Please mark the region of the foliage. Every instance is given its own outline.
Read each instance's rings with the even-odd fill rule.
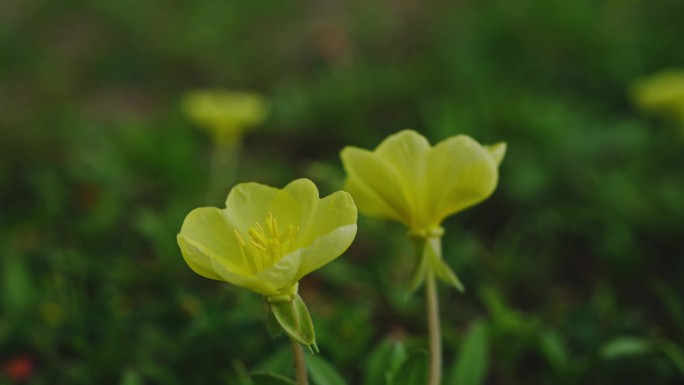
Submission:
[[[347,145],[371,149],[388,135],[409,127],[434,143],[460,133],[487,143],[504,140],[510,150],[501,166],[497,190],[487,201],[445,221],[444,258],[469,290],[463,294],[442,290],[445,363],[458,367],[462,348],[479,344],[486,329],[486,350],[472,353],[487,356],[486,374],[470,374],[488,384],[667,384],[680,382],[684,374],[684,290],[681,233],[684,223],[683,138],[676,122],[640,113],[632,104],[629,92],[634,81],[665,69],[684,67],[683,2],[675,0],[574,1],[566,0],[396,2],[287,2],[268,0],[241,2],[84,1],[11,0],[0,3],[0,237],[0,367],[0,383],[14,384],[7,366],[17,357],[30,357],[30,384],[237,384],[256,371],[290,375],[287,340],[272,340],[265,331],[267,309],[260,296],[201,278],[187,269],[174,240],[185,215],[196,206],[220,206],[226,197],[205,199],[210,171],[212,140],[183,116],[181,101],[187,90],[213,88],[255,90],[269,99],[269,113],[264,125],[246,133],[236,179],[280,186],[303,175],[315,181],[324,196],[342,188],[344,175],[337,154]],[[358,236],[344,256],[303,280],[298,291],[312,312],[321,354],[348,384],[391,377],[425,344],[422,299],[406,295],[406,282],[416,258],[401,226],[360,217]],[[394,356],[372,359],[387,341],[402,342]],[[389,372],[370,367],[373,362],[392,362]]]

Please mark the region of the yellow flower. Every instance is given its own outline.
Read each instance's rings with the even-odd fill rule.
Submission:
[[[281,189],[255,183],[242,183],[234,187],[227,197],[225,209],[206,207],[194,209],[186,217],[177,238],[183,257],[192,270],[205,277],[228,282],[251,290],[265,296],[270,300],[277,300],[280,296],[290,301],[296,294],[298,281],[304,276],[337,258],[348,248],[356,234],[357,211],[351,196],[342,190],[320,199],[316,186],[309,179],[297,179]]]
[[[256,93],[200,90],[187,93],[183,100],[183,106],[187,115],[199,125],[220,137],[240,137],[244,131],[257,125],[265,119],[267,111],[265,99]]]
[[[678,118],[684,123],[684,70],[667,70],[649,77],[638,80],[634,85],[632,89],[632,98],[637,105],[644,110],[671,116]]]
[[[387,138],[373,151],[347,146],[340,154],[347,176],[345,190],[351,193],[360,211],[372,216],[396,220],[405,224],[412,235],[425,238],[431,235],[441,235],[441,223],[445,218],[480,202],[492,194],[497,184],[498,176],[498,167],[504,156],[506,149],[505,142],[489,146],[483,146],[470,137],[463,135],[451,137],[431,147],[427,140],[415,131],[404,130]]]

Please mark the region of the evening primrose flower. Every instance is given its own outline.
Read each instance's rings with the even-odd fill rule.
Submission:
[[[490,146],[484,146],[468,136],[460,135],[448,138],[432,147],[424,137],[414,131],[404,130],[387,138],[373,151],[347,146],[341,153],[342,162],[347,174],[345,190],[350,192],[361,211],[371,216],[396,220],[408,227],[410,236],[421,249],[421,258],[414,271],[410,286],[413,291],[425,281],[426,305],[426,317],[428,321],[430,354],[428,380],[427,385],[441,385],[442,360],[441,337],[436,279],[438,279],[463,291],[463,285],[443,259],[441,240],[444,233],[441,223],[447,217],[483,201],[493,193],[498,181],[498,167],[506,153],[506,144],[500,143]]]
[[[342,190],[320,199],[316,186],[309,179],[298,179],[279,189],[256,183],[242,183],[234,187],[227,197],[225,209],[205,207],[195,209],[186,216],[177,238],[183,257],[190,268],[198,274],[211,279],[223,281],[246,288],[263,295],[271,302],[296,295],[298,281],[304,276],[337,258],[349,247],[356,234],[357,210],[351,196]]]
[[[188,93],[183,100],[183,106],[186,113],[192,120],[203,128],[219,138],[237,139],[241,137],[244,131],[250,129],[264,121],[267,113],[266,101],[259,94],[248,92],[240,92],[197,90]]]
[[[445,218],[480,202],[492,195],[498,180],[498,167],[504,156],[506,149],[505,142],[489,146],[483,146],[468,136],[460,135],[451,137],[432,147],[424,137],[412,130],[405,130],[386,138],[374,151],[348,146],[340,154],[347,176],[345,190],[351,193],[360,211],[375,217],[397,220],[408,227],[411,235],[423,237],[442,232],[440,225]]]

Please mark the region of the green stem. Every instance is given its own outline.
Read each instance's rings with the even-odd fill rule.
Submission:
[[[215,135],[213,139],[214,145],[211,156],[209,184],[207,195],[207,201],[212,204],[220,201],[225,198],[226,193],[234,183],[235,179],[240,149],[240,138],[237,138]]]
[[[302,346],[294,339],[290,337],[293,354],[293,358],[296,383],[296,385],[308,385],[307,371],[305,362],[304,357],[304,352]]]
[[[441,336],[437,287],[435,275],[431,266],[429,266],[426,276],[426,295],[429,341],[429,352],[430,360],[428,385],[440,385],[441,381],[442,361],[442,355]],[[430,247],[427,243],[425,247]]]

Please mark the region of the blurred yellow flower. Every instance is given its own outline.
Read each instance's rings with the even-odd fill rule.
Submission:
[[[432,147],[424,137],[412,130],[404,130],[387,138],[373,151],[347,146],[340,154],[347,176],[345,190],[351,193],[360,211],[372,216],[400,221],[408,227],[411,235],[426,238],[432,235],[441,236],[441,223],[445,218],[480,202],[492,194],[497,184],[498,176],[498,167],[504,156],[506,149],[505,142],[489,146],[483,146],[468,136],[460,135],[448,138]]]
[[[201,90],[196,90],[188,93],[183,100],[183,107],[187,115],[195,122],[218,137],[239,138],[243,132],[263,122],[267,113],[267,107],[265,99],[257,93]]]
[[[635,103],[643,110],[671,116],[673,116],[684,123],[684,70],[668,70],[636,81],[631,90],[632,97]]]
[[[349,247],[356,234],[357,209],[350,195],[342,190],[321,199],[314,183],[307,179],[298,179],[279,189],[256,183],[242,183],[234,187],[227,197],[225,209],[206,207],[194,209],[186,217],[177,238],[183,257],[192,270],[205,277],[228,282],[246,288],[275,300],[282,297],[290,301],[296,294],[298,281],[304,276],[337,258]]]

